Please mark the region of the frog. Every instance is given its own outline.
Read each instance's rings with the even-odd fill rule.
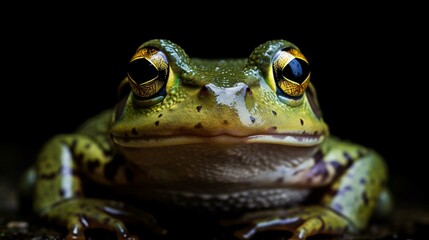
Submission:
[[[207,58],[189,57],[183,48],[170,40],[160,38],[146,41],[139,46],[131,57],[124,77],[119,84],[116,104],[85,121],[74,132],[54,135],[40,148],[34,168],[35,177],[33,200],[33,212],[42,219],[59,224],[67,230],[66,239],[86,239],[85,230],[101,228],[114,233],[119,240],[140,239],[128,229],[127,220],[134,220],[163,235],[169,232],[157,223],[156,216],[126,202],[131,199],[146,206],[154,203],[173,208],[196,209],[220,215],[221,226],[238,226],[231,234],[235,239],[252,239],[258,234],[268,231],[281,231],[292,239],[303,239],[317,235],[337,235],[360,232],[366,229],[373,216],[380,212],[390,212],[393,200],[387,185],[388,168],[382,155],[371,148],[333,135],[323,117],[315,87],[311,79],[312,70],[308,60],[297,45],[285,39],[269,40],[255,47],[246,58]],[[107,195],[92,194],[86,189],[91,184],[107,190]]]

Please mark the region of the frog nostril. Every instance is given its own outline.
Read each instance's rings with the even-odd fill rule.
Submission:
[[[209,90],[207,86],[206,85],[204,86],[200,89],[200,94],[199,92],[200,96],[205,96],[209,94]]]
[[[246,95],[247,93],[250,97],[252,94],[252,89],[251,91],[250,87],[246,87]]]

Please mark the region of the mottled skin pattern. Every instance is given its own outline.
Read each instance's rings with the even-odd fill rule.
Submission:
[[[313,85],[309,81],[310,73],[300,78],[300,70],[291,75],[285,70],[280,69],[294,59],[298,70],[304,69],[307,60],[301,55],[293,55],[283,52],[281,57],[275,53],[292,48],[299,54],[299,49],[291,43],[283,40],[270,41],[257,47],[247,59],[209,60],[188,58],[183,49],[168,40],[151,40],[141,45],[133,61],[143,55],[146,72],[149,65],[162,66],[164,76],[158,73],[157,83],[149,81],[154,75],[130,72],[120,85],[121,99],[115,108],[104,112],[87,121],[75,133],[54,136],[42,149],[36,164],[37,180],[35,184],[34,209],[38,215],[68,228],[67,239],[85,239],[84,230],[101,227],[115,232],[119,239],[138,239],[127,231],[126,222],[139,222],[156,231],[161,231],[149,214],[118,201],[88,197],[84,190],[88,180],[120,192],[124,197],[128,193],[135,199],[160,201],[167,204],[186,205],[191,202],[213,211],[243,211],[241,217],[223,220],[223,225],[248,224],[236,233],[237,238],[248,239],[259,231],[284,229],[293,233],[292,239],[301,239],[318,234],[338,234],[365,229],[382,196],[389,193],[386,188],[387,172],[382,158],[375,152],[362,146],[330,136],[328,128],[321,115]],[[281,79],[291,76],[297,81]],[[143,76],[143,80],[136,80],[137,76]],[[302,56],[304,60],[296,61]]]

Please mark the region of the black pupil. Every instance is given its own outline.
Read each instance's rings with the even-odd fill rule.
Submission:
[[[129,64],[128,73],[131,78],[138,84],[140,84],[148,81],[153,79],[158,76],[158,71],[155,67],[151,62],[144,58],[140,58],[142,59],[137,59],[133,61]]]
[[[286,65],[283,69],[282,73],[284,77],[293,81],[300,84],[306,79],[309,74],[310,70],[308,65],[304,60],[295,58]]]

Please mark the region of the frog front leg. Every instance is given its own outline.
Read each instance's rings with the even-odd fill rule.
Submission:
[[[93,180],[110,184],[126,184],[126,168],[118,162],[108,153],[108,149],[104,149],[90,138],[83,135],[73,134],[71,135],[58,135],[45,144],[38,157],[36,167],[37,177],[35,188],[34,203],[33,207],[36,213],[43,218],[59,224],[67,228],[68,232],[66,239],[85,239],[84,230],[92,228],[104,228],[117,233],[118,239],[137,239],[137,237],[130,235],[125,225],[120,219],[126,218],[152,225],[153,220],[149,215],[118,202],[98,199],[91,199],[84,196],[82,176],[90,176]],[[112,174],[112,170],[116,170],[116,174]]]
[[[250,223],[250,225],[235,232],[236,236],[241,239],[250,239],[258,232],[270,230],[284,230],[292,232],[292,239],[305,239],[310,236],[321,234],[329,234],[355,233],[365,228],[381,197],[388,193],[385,185],[387,178],[386,167],[382,159],[377,153],[353,144],[334,141],[328,146],[324,148],[314,156],[314,165],[310,168],[294,173],[298,176],[295,187],[313,187],[318,192],[322,191],[321,197],[318,197],[319,201],[315,203],[311,202],[291,209],[251,213],[232,221],[235,224],[243,224]]]

